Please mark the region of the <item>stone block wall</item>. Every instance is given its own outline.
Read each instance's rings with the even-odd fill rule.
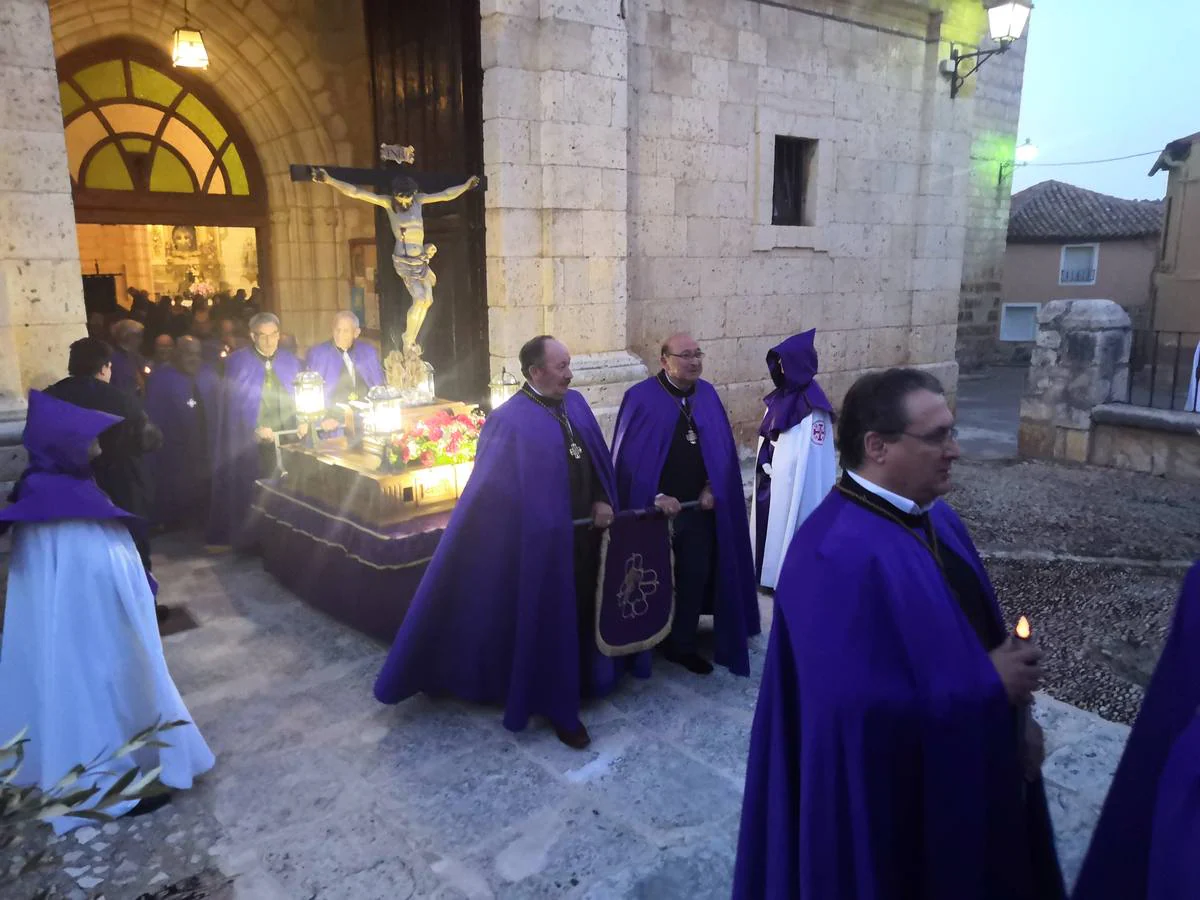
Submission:
[[[82,287],[62,121],[48,11],[43,0],[0,0],[0,427],[0,484],[17,477],[25,459],[19,448],[13,446],[29,387],[44,387],[62,376],[69,343],[84,333]]]
[[[705,375],[717,384],[742,435],[756,427],[768,383],[764,358],[769,347],[795,332],[816,326],[823,384],[838,401],[857,375],[872,368],[906,364],[930,367],[954,393],[957,377],[954,352],[963,256],[967,239],[971,102],[950,101],[948,83],[937,72],[939,42],[929,39],[930,13],[878,2],[847,7],[796,2],[793,9],[742,0],[635,0],[629,4],[629,345],[655,368],[661,339],[674,330],[691,330],[708,354]],[[774,149],[777,134],[817,141],[808,194],[809,220],[801,227],[771,225]],[[974,30],[980,21],[971,19],[955,27]]]
[[[1131,334],[1130,316],[1119,306],[1110,300],[1055,300],[1044,305],[1039,312],[1039,333],[1020,410],[1018,449],[1021,457],[1055,459],[1081,463],[1089,462],[1093,411],[1097,406],[1127,396]]]
[[[992,57],[969,79],[958,99],[971,108],[969,191],[957,340],[957,360],[964,369],[977,369],[991,362],[1013,362],[1013,346],[999,343],[999,334],[1003,273],[1012,186],[1011,168],[1001,180],[1000,165],[1014,161],[1026,49],[1025,39],[1014,43],[1005,54]]]
[[[1108,404],[1097,407],[1092,414],[1093,424],[1089,460],[1092,464],[1134,471],[1176,480],[1200,483],[1200,444],[1197,440],[1197,431],[1200,427],[1200,414],[1134,407],[1124,404]]]
[[[628,140],[627,82],[630,62],[627,30],[620,3],[604,0],[487,0],[482,4],[483,92],[485,171],[489,180],[486,215],[489,339],[493,373],[517,370],[516,357],[522,342],[539,333],[552,333],[571,348],[576,386],[584,390],[606,423],[611,420],[625,388],[646,374],[645,366],[627,350]]]

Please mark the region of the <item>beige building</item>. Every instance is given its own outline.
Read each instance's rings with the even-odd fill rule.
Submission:
[[[1041,305],[1052,300],[1109,299],[1121,305],[1130,316],[1134,328],[1150,328],[1152,275],[1159,252],[1164,202],[1129,200],[1100,194],[1057,181],[1045,181],[1013,195],[1004,268],[1001,313],[996,334],[996,360],[1027,362],[1037,331],[1037,313]]]
[[[359,301],[385,341],[408,301],[376,244],[374,211],[321,186],[290,178],[293,163],[375,168],[379,142],[412,143],[421,173],[485,174],[488,185],[429,217],[439,283],[423,340],[445,397],[475,400],[532,334],[553,331],[576,353],[577,384],[610,414],[626,386],[657,366],[657,344],[672,329],[691,329],[707,350],[707,371],[744,434],[760,417],[767,348],[790,333],[816,326],[825,384],[836,397],[865,369],[898,364],[925,366],[955,387],[960,294],[986,319],[996,306],[1008,199],[993,188],[1000,163],[1012,157],[1023,65],[1022,45],[982,67],[953,99],[938,62],[987,38],[982,0],[446,0],[440,3],[297,3],[292,0],[212,0],[191,11],[210,55],[208,70],[174,69],[168,55],[183,9],[148,0],[0,0],[0,366],[0,405],[18,410],[26,390],[62,376],[68,343],[83,333],[82,275],[111,277],[115,286],[169,287],[190,276],[235,287],[256,283],[302,345],[324,338],[331,312]]]
[[[1169,173],[1166,191],[1165,223],[1154,278],[1154,329],[1166,332],[1200,333],[1200,149],[1200,132],[1168,144],[1150,171],[1151,177],[1164,170]]]

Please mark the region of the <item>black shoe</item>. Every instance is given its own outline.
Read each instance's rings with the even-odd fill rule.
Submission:
[[[129,817],[138,817],[150,814],[165,806],[171,802],[171,795],[167,793],[142,799],[125,815]]]
[[[681,665],[693,673],[699,675],[707,675],[713,673],[713,665],[696,652],[681,652],[665,648],[662,655],[669,661]]]
[[[577,729],[567,730],[555,725],[555,733],[560,742],[573,749],[582,750],[588,747],[591,742],[590,735],[584,725],[580,724]]]

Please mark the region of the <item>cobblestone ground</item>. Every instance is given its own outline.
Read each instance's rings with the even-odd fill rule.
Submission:
[[[1011,621],[1023,613],[1029,617],[1046,652],[1046,690],[1059,699],[1118,722],[1132,723],[1165,637],[1181,580],[1190,562],[1200,556],[1200,487],[1126,472],[1034,462],[963,462],[956,468],[956,488],[950,499],[967,521],[979,546],[985,550],[1000,599]]]
[[[392,709],[374,703],[370,687],[385,650],[303,606],[251,560],[206,556],[194,545],[164,541],[156,565],[168,603],[185,605],[200,627],[166,638],[168,661],[193,715],[218,755],[218,767],[196,787],[153,816],[79,831],[53,844],[60,865],[0,888],[0,897],[25,898],[42,885],[61,897],[131,900],[142,895],[194,898],[398,898],[587,897],[722,898],[728,896],[748,733],[758,682],[718,673],[704,680],[659,663],[652,681],[633,684],[584,712],[595,742],[584,754],[564,749],[544,726],[509,735],[495,711],[417,698]],[[1153,665],[1185,561],[1196,553],[1200,492],[1150,478],[1037,464],[964,461],[953,498],[985,551],[1010,618],[1028,614],[1048,652],[1048,694],[1037,707],[1048,732],[1047,782],[1065,871],[1073,878],[1128,730],[1059,701],[1065,700],[1125,722],[1135,713],[1144,677]],[[752,648],[754,674],[761,670],[765,638]],[[190,877],[194,889],[172,890]]]

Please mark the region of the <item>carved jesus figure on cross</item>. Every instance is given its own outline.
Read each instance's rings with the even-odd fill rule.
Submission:
[[[392,178],[389,193],[379,193],[333,178],[324,167],[312,167],[312,181],[329,185],[345,195],[385,209],[395,241],[392,259],[395,270],[412,298],[402,339],[404,352],[419,354],[418,337],[432,303],[436,277],[429,264],[437,249],[435,245],[426,243],[422,209],[425,204],[447,202],[455,199],[480,184],[479,176],[471,176],[464,183],[431,193],[423,193],[414,179],[401,173]],[[411,165],[415,158],[414,147],[383,144],[380,149],[382,159]]]

